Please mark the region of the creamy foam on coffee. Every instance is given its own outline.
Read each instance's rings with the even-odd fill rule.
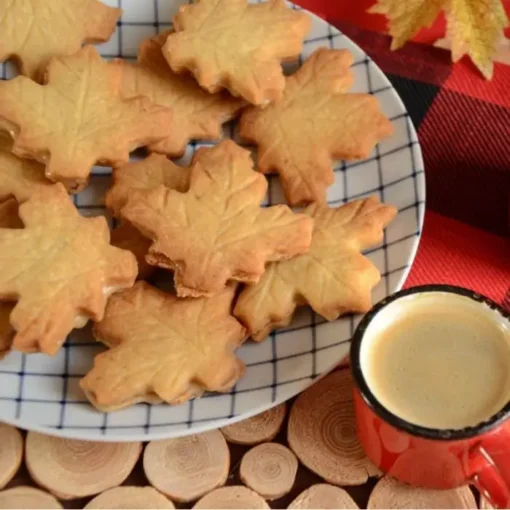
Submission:
[[[510,324],[495,311],[468,298],[453,294],[437,292],[412,295],[395,301],[379,312],[369,326],[364,336],[361,353],[362,369],[368,385],[378,400],[394,414],[412,423],[432,428],[447,429],[457,429],[477,424],[489,418],[503,408],[510,399]]]

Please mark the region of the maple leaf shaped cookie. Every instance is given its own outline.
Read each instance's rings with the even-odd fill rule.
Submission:
[[[120,211],[127,202],[129,194],[136,190],[146,190],[156,188],[161,185],[183,192],[189,189],[190,170],[177,165],[162,155],[152,154],[145,159],[113,169],[113,185],[106,194],[106,204],[116,217],[120,218]],[[152,242],[128,222],[124,220],[121,225],[112,231],[112,245],[131,251],[137,259],[139,272],[137,277],[144,279],[150,277],[157,268],[149,264],[145,259]]]
[[[184,168],[174,163],[164,156],[156,154],[152,154],[143,160],[135,162],[113,169],[113,184],[107,193],[106,198],[106,206],[113,212],[116,217],[120,217],[121,210],[127,202],[129,194],[134,190],[147,190],[155,188],[162,185],[180,192],[185,192],[189,189],[190,171],[188,168]]]
[[[229,285],[212,299],[179,299],[174,295],[160,291],[143,282],[138,282],[134,287],[110,297],[104,319],[95,326],[96,337],[111,348],[95,357],[93,369],[82,379],[80,385],[93,404],[100,410],[111,411],[139,402],[155,402],[162,401],[172,404],[178,404],[205,391],[226,391],[232,387],[244,371],[244,364],[234,356],[234,350],[246,339],[246,329],[230,314],[236,287]]]
[[[13,195],[20,202],[26,201],[31,195],[42,191],[53,183],[45,178],[44,173],[44,166],[34,161],[19,158],[11,153],[12,143],[0,137],[0,202]]]
[[[136,260],[129,252],[110,246],[108,226],[104,217],[83,218],[70,200],[64,188],[59,184],[33,196],[19,208],[19,213],[25,229],[0,229],[0,299],[17,302],[11,314],[11,323],[16,332],[13,342],[13,348],[25,352],[40,352],[53,354],[58,350],[73,327],[83,327],[89,318],[101,321],[108,295],[117,290],[129,287],[133,284],[137,273]]]
[[[171,112],[166,108],[153,104],[146,98],[123,99],[120,94],[121,69],[110,65],[101,58],[93,47],[87,46],[72,56],[53,59],[48,67],[46,85],[40,85],[23,76],[0,83],[0,124],[7,125],[14,141],[12,152],[20,157],[34,159],[46,165],[46,176],[53,181],[63,182],[67,188],[77,190],[86,184],[92,166],[97,162],[118,166],[128,162],[129,152],[139,147],[162,139],[169,130],[171,122]]]
[[[234,96],[241,96],[254,105],[262,105],[280,98],[285,87],[285,80],[281,67],[281,60],[297,57],[301,52],[303,41],[311,26],[311,20],[307,14],[288,8],[283,0],[270,0],[257,4],[248,4],[247,0],[199,0],[196,4],[182,5],[174,20],[175,33],[169,35],[162,51],[171,68],[176,72],[186,69],[192,72],[201,86],[213,94],[223,87],[227,87]]]
[[[312,220],[305,215],[293,213],[287,206],[281,205],[264,208],[259,207],[267,189],[267,181],[262,175],[254,171],[250,153],[229,139],[212,148],[200,148],[192,161],[190,188],[186,194],[161,186],[156,189],[135,192],[131,194],[121,214],[145,235],[154,241],[147,256],[148,263],[175,270],[174,282],[179,296],[210,296],[220,291],[228,280],[257,282],[263,272],[267,261],[290,258],[307,250],[311,242]]]
[[[84,42],[104,42],[110,38],[122,13],[121,9],[109,7],[96,0],[16,0],[0,2],[0,62],[13,57],[18,62],[21,73],[35,80],[42,76],[46,66],[52,57],[70,55],[78,51]]]
[[[455,63],[466,53],[485,77],[491,79],[493,72],[493,64],[492,60],[496,54],[498,42],[504,35],[504,28],[508,26],[508,19],[503,3],[499,0],[408,0],[404,2],[400,0],[379,0],[368,12],[386,15],[389,21],[389,31],[392,37],[391,49],[395,50],[401,47],[422,28],[431,25],[443,9],[445,11],[447,26],[447,36],[451,41],[452,58]]]
[[[381,204],[374,196],[366,199],[356,200],[338,208],[329,208],[315,204],[308,207],[305,212],[314,219],[314,229],[310,251],[291,260],[270,264],[258,284],[247,286],[240,295],[233,313],[248,327],[253,339],[262,341],[272,329],[289,325],[296,307],[308,304],[317,313],[329,320],[334,320],[341,314],[348,312],[364,312],[371,308],[371,290],[380,280],[380,271],[360,252],[381,241],[384,227],[391,222],[397,212],[394,207]]]
[[[373,96],[365,94],[345,94],[352,82],[352,76],[349,70],[353,57],[347,50],[327,50],[322,48],[315,51],[295,74],[288,78],[283,98],[264,109],[249,108],[241,115],[240,132],[242,137],[258,144],[258,167],[261,172],[268,173],[274,170],[280,174],[286,199],[292,205],[301,205],[313,202],[324,202],[326,198],[326,188],[334,183],[333,159],[361,159],[367,157],[376,143],[393,132],[392,124],[380,111],[377,99]]]
[[[149,264],[146,260],[146,256],[152,243],[149,239],[145,237],[142,233],[128,222],[124,221],[111,231],[111,245],[124,250],[129,250],[136,257],[138,268],[138,278],[143,280],[150,277],[154,274],[156,267]]]
[[[12,342],[14,335],[14,331],[10,323],[10,315],[14,306],[12,303],[4,302],[0,302],[0,360],[10,351]],[[19,217],[18,208],[18,203],[13,197],[0,203],[0,229],[5,228],[23,228],[23,225]]]
[[[232,119],[245,104],[243,100],[231,97],[227,92],[210,94],[199,86],[192,77],[175,74],[169,67],[162,54],[161,48],[169,33],[165,32],[142,43],[138,57],[138,65],[121,60],[111,63],[122,68],[122,91],[125,98],[140,95],[147,97],[156,104],[171,108],[173,115],[173,128],[163,140],[149,145],[148,150],[173,156],[181,156],[190,140],[216,140],[222,137],[222,124]]]

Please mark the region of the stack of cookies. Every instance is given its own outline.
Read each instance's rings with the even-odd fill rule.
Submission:
[[[385,226],[395,217],[396,209],[373,198],[357,200],[338,208],[328,208],[325,191],[334,182],[333,159],[363,159],[381,139],[392,134],[392,127],[372,95],[350,93],[352,55],[346,50],[317,49],[292,76],[284,76],[280,62],[298,58],[311,23],[306,13],[288,8],[282,0],[250,4],[245,0],[202,0],[182,6],[172,22],[174,28],[142,43],[137,63],[103,60],[89,42],[109,39],[122,12],[94,0],[55,0],[37,3],[28,14],[20,1],[0,6],[0,60],[15,58],[22,76],[0,83],[0,355],[12,350],[55,355],[72,329],[94,320],[96,339],[107,346],[80,385],[95,407],[106,412],[141,402],[178,404],[208,391],[228,391],[242,375],[245,367],[234,352],[248,337],[262,342],[273,329],[289,324],[297,307],[307,305],[330,321],[349,311],[365,311],[371,307],[371,292],[381,274],[361,252],[381,241]],[[111,234],[104,217],[83,218],[68,195],[85,188],[94,164],[112,166],[114,180],[105,200],[118,225]],[[219,140],[223,123],[239,116],[239,136],[257,147],[256,165],[248,151],[230,140],[197,150],[189,168],[180,167],[169,158],[181,156],[190,140]],[[268,187],[264,174],[278,172],[288,205],[261,207]],[[162,291],[147,283],[157,269],[173,274],[174,291]],[[130,151],[144,146],[147,158],[129,164]],[[307,207],[298,213],[289,207]]]

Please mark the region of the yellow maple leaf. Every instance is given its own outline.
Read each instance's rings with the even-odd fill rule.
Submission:
[[[382,14],[388,17],[389,23],[389,31],[392,37],[391,49],[395,50],[401,47],[422,28],[431,25],[445,5],[448,0],[378,0],[378,3],[369,10],[370,13]]]
[[[476,66],[487,79],[491,79],[493,72],[493,58],[496,52],[496,48],[504,28],[508,25],[508,20],[501,0],[450,0],[446,6],[447,24],[447,36],[452,42],[452,58],[454,62],[460,59],[464,54],[468,54]]]
[[[393,39],[391,46],[392,50],[400,48],[422,28],[431,25],[441,10],[445,11],[447,22],[447,37],[451,40],[452,54],[453,61],[458,61],[465,53],[469,56],[480,71],[487,79],[491,79],[493,72],[493,60],[497,44],[503,34],[503,30],[508,24],[508,19],[501,0],[378,0],[377,4],[372,7],[369,12],[382,14],[388,17],[389,23],[389,32]]]

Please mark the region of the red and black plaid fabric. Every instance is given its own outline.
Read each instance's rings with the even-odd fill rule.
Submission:
[[[416,127],[424,156],[427,188],[427,209],[421,245],[406,286],[428,283],[450,283],[474,289],[505,305],[510,305],[510,67],[496,62],[494,78],[490,82],[483,79],[467,59],[452,65],[449,51],[412,42],[396,52],[389,51],[390,39],[387,35],[361,29],[343,21],[342,12],[344,1],[298,0],[300,4],[324,16],[366,51],[388,76],[403,100]],[[349,4],[349,19],[355,19],[354,10]]]

